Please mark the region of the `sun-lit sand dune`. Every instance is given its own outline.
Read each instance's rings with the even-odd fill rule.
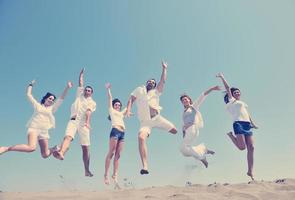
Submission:
[[[231,199],[236,200],[295,200],[295,179],[279,179],[274,181],[255,181],[247,183],[234,184],[224,183],[214,183],[207,185],[191,185],[189,184],[185,187],[166,186],[162,187],[154,187],[142,189],[128,189],[116,190],[94,191],[87,192],[83,191],[75,191],[57,192],[53,191],[29,193],[21,192],[0,192],[0,200],[15,200],[19,199],[24,200],[40,200],[76,199],[91,200],[89,199],[102,200],[107,200],[112,199],[119,200],[132,199],[141,200],[145,199],[178,200],[189,200],[193,199],[208,200],[227,200]]]

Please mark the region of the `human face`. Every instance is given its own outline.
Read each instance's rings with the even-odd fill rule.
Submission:
[[[146,86],[147,90],[149,90],[154,89],[156,85],[156,81],[153,79],[151,79],[146,82]]]
[[[91,88],[87,87],[84,89],[84,95],[86,98],[91,96],[93,91],[92,90]]]
[[[238,100],[240,100],[241,93],[240,90],[235,90],[233,93],[233,97]]]
[[[121,109],[121,103],[120,102],[116,102],[113,106],[114,109],[118,111],[122,110]]]
[[[184,107],[187,108],[189,106],[190,106],[191,103],[189,98],[185,96],[181,98],[181,101]]]
[[[55,100],[55,97],[54,96],[50,96],[45,100],[44,104],[46,107],[49,106],[53,105]]]

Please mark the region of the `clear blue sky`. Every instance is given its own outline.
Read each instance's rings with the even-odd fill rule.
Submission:
[[[240,88],[242,92],[242,98],[249,106],[252,116],[260,128],[255,133],[255,172],[257,179],[272,180],[276,178],[289,177],[294,178],[295,160],[295,130],[294,125],[295,106],[294,84],[295,2],[291,0],[273,1],[264,0],[258,1],[251,0],[247,1],[227,0],[223,1],[179,0],[133,0],[127,1],[99,0],[80,1],[74,0],[28,1],[0,0],[0,93],[1,117],[0,146],[26,143],[26,123],[34,111],[24,95],[29,80],[36,79],[37,83],[33,91],[34,96],[39,100],[47,90],[60,95],[68,79],[72,80],[77,87],[79,70],[84,66],[86,83],[94,87],[94,98],[97,103],[97,109],[92,118],[91,169],[95,175],[92,179],[84,177],[80,146],[77,139],[73,142],[65,160],[61,162],[53,158],[45,160],[41,158],[39,150],[30,154],[10,152],[0,157],[0,191],[43,191],[61,189],[95,190],[108,188],[103,185],[104,161],[108,146],[110,124],[107,118],[107,100],[104,85],[107,81],[111,82],[113,96],[119,98],[126,104],[130,92],[152,76],[159,80],[161,69],[160,59],[165,58],[169,64],[168,77],[161,100],[162,113],[180,129],[181,123],[182,106],[179,101],[179,94],[186,92],[196,99],[203,90],[220,83],[215,77],[216,72],[223,72],[230,84]],[[247,175],[246,152],[241,152],[236,149],[225,135],[232,127],[230,116],[226,113],[221,91],[209,96],[201,108],[205,125],[198,140],[216,151],[216,155],[209,158],[209,168],[205,169],[200,163],[192,158],[184,158],[177,149],[182,139],[181,134],[174,136],[162,131],[154,130],[148,142],[150,169],[151,175],[143,177],[139,175],[141,164],[137,147],[137,133],[139,125],[136,117],[126,120],[126,145],[121,157],[120,180],[127,178],[137,187],[146,187],[156,185],[184,185],[187,180],[193,183],[232,182],[248,182]],[[74,99],[75,90],[73,88],[56,114],[57,128],[51,131],[50,146],[61,142],[70,112],[70,106]]]

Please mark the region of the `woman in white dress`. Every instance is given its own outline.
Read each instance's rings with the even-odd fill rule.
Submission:
[[[211,150],[210,150],[202,143],[198,145],[194,146],[193,144],[199,134],[199,129],[203,127],[203,120],[200,112],[199,111],[200,106],[204,101],[207,95],[211,92],[215,90],[220,90],[220,86],[214,86],[216,87],[212,87],[201,94],[199,98],[194,102],[192,100],[189,96],[185,94],[180,97],[180,101],[181,101],[184,107],[183,117],[183,141],[180,148],[181,153],[185,156],[189,157],[193,157],[199,160],[204,164],[206,168],[208,167],[208,163],[206,159],[206,155],[211,154],[212,156],[215,152]]]
[[[27,98],[31,103],[34,109],[34,112],[30,120],[28,121],[27,126],[28,130],[27,131],[28,144],[19,144],[12,146],[4,146],[0,147],[0,154],[10,151],[26,152],[29,153],[35,151],[37,146],[38,141],[41,151],[41,156],[44,158],[48,158],[54,150],[48,147],[48,141],[50,137],[48,131],[49,130],[55,127],[55,119],[54,114],[62,103],[68,91],[72,86],[72,82],[68,82],[61,96],[56,100],[56,96],[53,94],[48,92],[43,97],[40,103],[33,97],[32,92],[33,85],[36,84],[34,80],[30,82],[27,88]]]

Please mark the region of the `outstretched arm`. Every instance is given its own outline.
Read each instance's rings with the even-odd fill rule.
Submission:
[[[81,72],[80,70],[79,79],[79,87],[83,87],[84,85],[84,74],[85,68],[82,68]]]
[[[111,91],[110,87],[111,89],[111,84],[110,83],[106,83],[105,86],[107,90],[108,102],[109,109],[110,108],[112,108],[112,96]]]
[[[197,109],[199,109],[200,106],[204,101],[207,95],[213,91],[217,91],[221,90],[221,87],[219,86],[214,86],[210,88],[201,94],[199,98],[194,102],[193,107]]]
[[[60,95],[60,99],[62,99],[63,100],[67,94],[69,89],[73,87],[73,85],[71,81],[68,81],[67,85],[64,90],[61,96]]]
[[[71,81],[68,81],[68,82],[62,94],[56,102],[54,103],[52,112],[55,113],[59,107],[62,103],[62,102],[67,94],[69,89],[72,88],[73,85]]]
[[[219,86],[215,86],[210,88],[204,92],[204,95],[207,95],[213,91],[217,91],[221,90],[221,87]]]
[[[221,79],[223,83],[225,88],[228,95],[228,98],[231,99],[232,97],[232,96],[229,85],[228,84],[224,77],[225,76],[221,73],[218,73],[216,76],[216,77]]]
[[[164,86],[167,76],[167,71],[168,63],[164,61],[162,61],[162,71],[161,78],[157,87],[157,90],[161,93],[162,93]]]
[[[34,80],[32,80],[27,87],[26,94],[28,99],[32,104],[35,108],[36,107],[38,103],[34,98],[32,94],[32,90],[33,86],[34,85],[36,81]]]
[[[133,104],[136,99],[136,97],[131,95],[128,101],[126,113],[126,116],[129,117],[132,115],[131,109]]]

